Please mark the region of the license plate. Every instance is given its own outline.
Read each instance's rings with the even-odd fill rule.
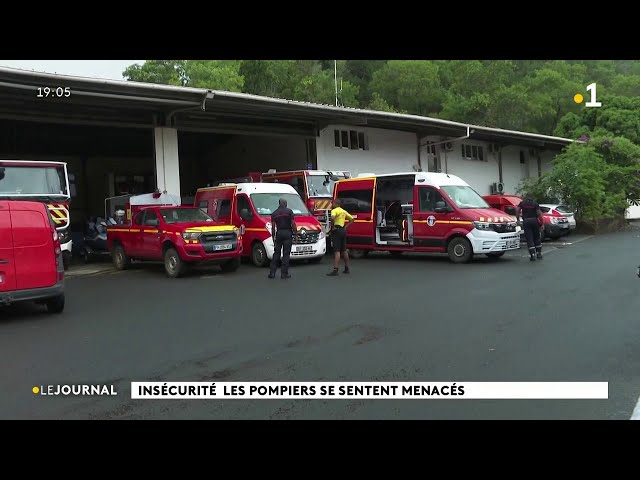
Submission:
[[[312,246],[297,246],[296,248],[296,252],[308,252],[312,251]]]
[[[228,250],[232,248],[232,244],[224,244],[222,245],[216,245],[214,246],[214,250],[218,251],[223,250]]]

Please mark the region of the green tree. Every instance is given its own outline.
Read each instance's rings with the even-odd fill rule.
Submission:
[[[185,60],[146,60],[143,65],[134,64],[126,68],[123,73],[123,77],[127,80],[141,82],[181,86],[185,86],[187,83],[185,72]]]
[[[335,83],[334,76],[327,70],[314,72],[313,74],[300,78],[294,88],[292,98],[295,100],[333,105],[335,104]],[[357,107],[358,103],[357,96],[359,88],[347,81],[342,81],[339,86],[338,99],[342,106],[353,107]]]
[[[372,93],[377,93],[393,107],[418,115],[431,115],[441,110],[444,93],[440,84],[437,65],[431,61],[390,60],[381,68],[374,73],[371,85]]]
[[[239,73],[241,61],[219,60],[189,60],[185,62],[185,76],[187,81],[187,85],[192,87],[213,89],[227,91],[241,92],[244,84],[244,79]]]
[[[399,113],[394,107],[390,106],[387,102],[381,95],[377,93],[373,93],[371,100],[368,106],[368,108],[372,110],[388,112]]]
[[[344,79],[358,88],[358,101],[360,106],[364,107],[370,104],[373,99],[373,93],[370,86],[374,73],[386,65],[387,60],[348,60],[345,62]],[[333,69],[333,62],[332,62],[328,69]]]

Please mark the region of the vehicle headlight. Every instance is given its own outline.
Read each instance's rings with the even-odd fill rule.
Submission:
[[[70,239],[70,235],[68,231],[67,230],[63,230],[58,232],[58,237],[61,244],[67,243]]]
[[[318,239],[320,240],[324,238],[325,238],[326,235],[325,234],[324,230],[321,229],[319,235]]]
[[[558,223],[558,219],[556,217],[552,217],[551,216],[550,221],[552,224],[556,224]]]
[[[195,240],[199,238],[201,234],[200,232],[183,232],[182,235],[183,239],[186,240]]]
[[[265,226],[268,232],[271,233],[272,233],[272,226],[271,222],[267,222]]]
[[[476,228],[480,230],[484,230],[488,231],[491,230],[490,225],[490,223],[486,222],[474,221],[473,223],[475,227]]]

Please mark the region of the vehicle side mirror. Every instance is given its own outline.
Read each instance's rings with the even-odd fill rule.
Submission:
[[[438,213],[446,213],[451,211],[451,208],[443,201],[437,201],[435,207],[435,212]]]
[[[251,220],[253,216],[252,212],[248,209],[247,208],[243,208],[240,213],[240,217],[244,220],[247,221]]]

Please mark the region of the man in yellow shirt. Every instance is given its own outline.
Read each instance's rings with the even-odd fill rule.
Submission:
[[[334,253],[334,270],[326,275],[331,276],[337,276],[339,272],[340,255],[342,254],[344,260],[345,266],[343,273],[347,274],[350,272],[349,267],[349,258],[346,246],[346,230],[345,223],[348,221],[350,223],[354,221],[354,217],[341,207],[341,201],[337,198],[333,203],[334,208],[331,211],[331,216],[333,227],[331,236]]]

